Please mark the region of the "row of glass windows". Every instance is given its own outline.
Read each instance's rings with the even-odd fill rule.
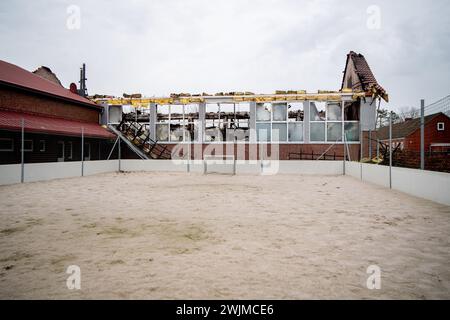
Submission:
[[[311,142],[336,142],[343,141],[343,132],[348,142],[359,141],[359,106],[355,103],[341,103],[309,102],[309,116],[310,124],[309,137]],[[303,103],[257,103],[256,108],[256,123],[257,141],[264,142],[303,142],[305,133],[304,122],[305,111]],[[248,103],[226,104],[206,104],[204,142],[227,141],[249,141],[250,129],[250,107]],[[181,142],[192,141],[198,141],[199,115],[198,104],[186,105],[157,106],[156,140],[161,141]]]

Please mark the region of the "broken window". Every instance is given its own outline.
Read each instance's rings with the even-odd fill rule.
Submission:
[[[236,138],[237,141],[249,141],[249,136],[250,132],[249,128],[250,114],[250,103],[237,103],[236,106],[235,119],[236,117],[235,128],[233,134]],[[231,134],[227,134],[227,141],[229,140],[228,138]]]
[[[345,102],[344,107],[344,117],[345,121],[359,121],[360,119],[360,104],[358,99],[357,101],[351,102]]]
[[[303,103],[290,103],[287,105],[288,115],[288,142],[299,142],[303,141],[303,124],[304,116]]]
[[[326,117],[325,116],[325,110],[326,103],[324,102],[310,102],[310,121],[325,121]]]
[[[170,106],[168,105],[156,105],[157,119],[157,123],[167,123],[169,122]]]
[[[257,122],[262,121],[271,121],[271,119],[272,105],[269,103],[258,103],[256,106],[256,120]]]
[[[321,142],[325,141],[325,131],[326,127],[325,123],[326,117],[326,102],[310,102],[310,141],[315,142]]]
[[[328,122],[327,125],[327,141],[330,142],[337,142],[342,141],[342,122]]]
[[[197,104],[186,104],[188,105],[184,105],[184,119],[186,126],[185,132],[185,137],[184,141],[190,141],[188,142],[198,141],[198,135],[199,113],[199,108]]]
[[[285,103],[274,103],[272,109],[273,107],[273,121],[279,121],[283,122],[286,121],[287,117],[287,104]]]
[[[168,141],[169,139],[169,125],[167,124],[156,124],[156,140],[159,141]]]
[[[342,108],[340,103],[328,103],[327,108],[327,120],[330,121],[341,121],[342,119]]]
[[[345,138],[347,142],[358,142],[360,134],[359,133],[359,123],[357,122],[345,122],[344,126]]]
[[[184,119],[183,110],[183,106],[181,105],[171,105],[170,108],[170,141],[175,142],[182,142],[184,138],[185,123]]]
[[[288,116],[289,122],[303,122],[304,118],[304,116],[303,103],[289,103],[288,106]]]

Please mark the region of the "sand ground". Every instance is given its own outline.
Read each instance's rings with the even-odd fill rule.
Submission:
[[[94,176],[0,187],[0,298],[58,298],[217,299],[239,298],[246,299],[299,299],[310,298],[417,299],[450,298],[450,207],[364,183],[349,177],[294,176],[290,175],[264,176],[191,175],[172,173],[112,173]],[[381,290],[370,290],[366,288],[367,266],[376,264],[381,268]],[[69,290],[66,285],[68,265],[78,265],[81,269],[81,290]]]

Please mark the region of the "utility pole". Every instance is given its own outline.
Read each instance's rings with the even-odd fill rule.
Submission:
[[[425,101],[423,98],[421,101],[421,111],[420,130],[420,168],[421,170],[425,170],[425,157],[424,128],[424,117]]]

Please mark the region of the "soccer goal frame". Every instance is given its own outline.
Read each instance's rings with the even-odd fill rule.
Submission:
[[[225,174],[236,175],[236,159],[234,155],[210,155],[208,156],[204,156],[203,161],[203,172],[205,175],[209,173],[220,174]],[[214,166],[228,166],[231,168],[231,172],[227,172],[215,171],[213,170]]]

